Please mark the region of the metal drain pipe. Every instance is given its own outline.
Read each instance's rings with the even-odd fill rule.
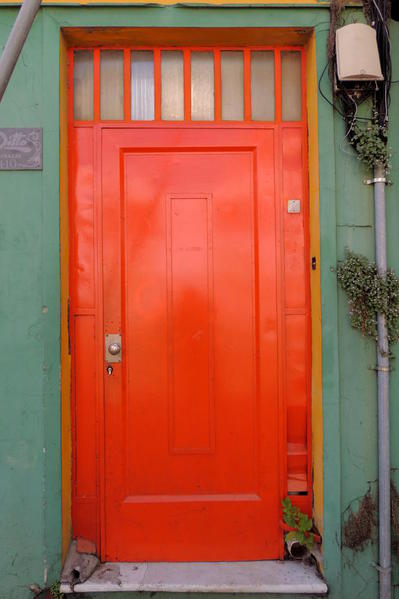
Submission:
[[[377,355],[378,421],[378,456],[379,480],[379,599],[391,599],[391,535],[390,490],[390,433],[389,410],[389,354],[388,335],[385,315],[378,312],[377,319],[378,332]],[[378,273],[383,276],[386,274],[387,266],[386,238],[386,212],[385,189],[386,182],[384,169],[381,165],[377,165],[374,170],[375,237],[376,257],[376,262]]]
[[[34,19],[41,5],[41,0],[24,0],[8,38],[7,42],[0,59],[0,103],[3,96],[16,64],[19,56],[32,26]]]

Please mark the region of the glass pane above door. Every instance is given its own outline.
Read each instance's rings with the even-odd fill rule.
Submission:
[[[73,63],[73,90],[71,106],[71,117],[76,121],[94,121],[153,122],[214,123],[282,123],[304,124],[305,114],[303,110],[303,50],[299,48],[271,47],[195,47],[164,48],[154,47],[103,49],[99,48],[70,50],[70,59]],[[276,91],[276,81],[281,89]]]
[[[191,54],[191,119],[195,121],[210,121],[214,119],[214,56],[213,52],[206,52],[202,51],[198,52],[193,51]]]
[[[274,52],[270,51],[251,51],[251,114],[252,120],[259,121],[273,121],[275,112],[274,103],[275,105],[275,93],[274,78],[275,74],[274,63]]]
[[[108,120],[123,120],[124,114],[124,58],[123,51],[107,51],[101,51],[100,66],[100,93],[101,119]]]
[[[221,51],[221,102],[222,120],[236,120],[241,121],[244,117],[244,56],[242,51]]]
[[[282,117],[283,121],[300,121],[302,117],[302,101],[301,68],[301,54],[297,51],[283,51],[281,54],[281,82],[282,110]]]
[[[183,51],[161,51],[161,116],[162,120],[184,120],[184,72]]]
[[[93,52],[84,50],[74,52],[73,87],[73,109],[74,119],[79,120],[92,120],[94,115],[94,106],[93,99],[94,95],[93,72]]]

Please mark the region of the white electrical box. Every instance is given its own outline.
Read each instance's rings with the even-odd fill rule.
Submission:
[[[337,70],[338,79],[342,81],[372,81],[383,80],[377,43],[375,30],[370,26],[359,23],[355,23],[337,29],[336,34],[336,48]]]

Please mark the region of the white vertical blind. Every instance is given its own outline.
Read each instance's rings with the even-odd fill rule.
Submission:
[[[133,51],[131,54],[131,116],[132,120],[154,120],[154,56],[153,51],[148,51]]]

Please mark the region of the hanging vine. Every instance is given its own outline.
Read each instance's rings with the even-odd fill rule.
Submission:
[[[347,293],[350,312],[350,321],[352,326],[360,331],[363,335],[377,340],[377,312],[385,315],[387,324],[389,345],[390,347],[398,341],[399,337],[399,279],[393,270],[388,270],[384,276],[378,274],[376,264],[370,262],[364,257],[346,250],[345,260],[338,265],[337,272],[338,280],[343,290]]]
[[[359,160],[372,170],[381,165],[387,175],[389,171],[391,158],[388,143],[388,113],[390,102],[390,89],[392,81],[392,70],[388,24],[391,8],[390,0],[363,0],[364,16],[369,25],[375,29],[381,67],[383,77],[381,81],[339,81],[336,70],[336,30],[344,24],[344,4],[342,0],[331,0],[330,6],[331,20],[327,47],[328,61],[319,82],[319,91],[324,98],[345,121],[346,129],[345,137],[356,151]],[[348,297],[351,325],[362,333],[378,342],[377,323],[377,313],[385,314],[391,355],[391,346],[398,341],[399,303],[399,280],[394,271],[389,270],[383,275],[379,274],[375,263],[371,263],[364,257],[353,253],[347,250],[344,261],[339,264],[337,270],[338,280]],[[322,92],[321,81],[327,67],[333,89],[333,102]],[[360,117],[358,113],[360,105],[367,100],[371,102],[371,113],[369,117]]]
[[[369,169],[373,169],[380,164],[388,175],[391,165],[391,156],[390,151],[387,145],[387,137],[388,133],[386,125],[380,125],[378,121],[378,114],[374,110],[372,121],[362,126],[359,123],[355,116],[353,120],[350,142],[357,154],[359,160],[365,164]]]

